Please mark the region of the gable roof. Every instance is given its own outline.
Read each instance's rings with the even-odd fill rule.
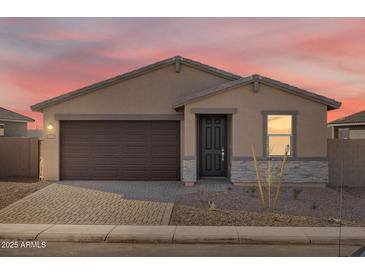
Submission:
[[[118,82],[136,77],[156,69],[169,65],[176,63],[184,64],[192,67],[212,74],[229,80],[236,80],[240,78],[240,76],[193,60],[180,56],[176,56],[139,68],[134,70],[100,82],[87,86],[50,99],[44,101],[31,106],[32,111],[41,111],[45,108],[52,106],[79,96],[84,95],[97,90],[114,84]]]
[[[256,82],[265,84],[285,91],[298,96],[327,105],[328,110],[336,109],[340,107],[341,103],[333,99],[310,92],[303,89],[298,88],[282,82],[265,77],[260,75],[254,74],[254,75],[247,77],[242,78],[225,83],[221,84],[217,86],[193,93],[178,99],[173,106],[175,109],[181,107],[186,104],[190,102],[199,100],[205,97],[220,93],[233,88],[252,83]]]
[[[337,119],[329,123],[329,125],[338,124],[348,124],[365,123],[365,110],[363,111],[362,111],[349,115],[342,118]]]
[[[0,107],[0,121],[9,121],[26,122],[33,122],[35,121],[31,118],[20,114],[9,110],[4,108]]]

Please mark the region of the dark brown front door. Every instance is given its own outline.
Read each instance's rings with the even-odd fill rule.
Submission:
[[[200,157],[199,161],[200,171],[200,177],[225,177],[227,168],[226,159],[226,116],[222,115],[200,115],[200,128],[199,132],[200,138],[200,142],[199,146],[200,150]]]
[[[60,136],[61,179],[66,180],[180,180],[180,121],[61,121]]]

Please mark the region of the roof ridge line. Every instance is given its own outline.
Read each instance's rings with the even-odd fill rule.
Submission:
[[[357,123],[361,123],[365,122],[365,115],[364,115],[363,119],[360,115],[365,114],[365,111],[365,110],[361,110],[363,111],[356,112],[346,116],[339,118],[328,123],[329,124],[340,124]],[[361,117],[358,117],[359,116]]]
[[[15,117],[1,117],[0,115],[0,121],[1,119],[8,120],[12,120],[23,121],[32,122],[36,121],[34,119],[24,115],[11,110],[7,109],[3,107],[0,107],[0,111],[7,112],[14,116],[15,114]]]
[[[313,100],[326,105],[332,109],[336,109],[340,107],[341,103],[331,98],[299,88],[295,86],[257,74],[252,74],[252,75],[228,82],[217,85],[198,92],[194,93],[178,98],[173,106],[174,108],[178,108],[189,102],[193,101],[198,100],[203,97],[225,91],[226,89],[233,88],[237,86],[247,84],[251,82],[258,81],[270,85],[284,89],[289,92],[302,97]]]
[[[45,108],[49,106],[57,104],[66,100],[92,92],[100,88],[111,85],[118,81],[128,80],[128,79],[136,77],[142,74],[158,68],[162,66],[166,66],[175,62],[178,61],[182,62],[184,64],[190,65],[198,69],[202,69],[209,73],[215,74],[215,75],[233,80],[241,78],[241,76],[204,64],[197,61],[180,56],[175,56],[155,62],[118,75],[77,89],[40,102],[31,106],[32,111],[40,111]]]

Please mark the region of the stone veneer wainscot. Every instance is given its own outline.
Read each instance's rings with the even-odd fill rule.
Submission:
[[[286,162],[285,171],[285,182],[294,183],[328,183],[328,160],[291,160],[291,159]],[[235,160],[231,159],[231,176],[230,178],[232,183],[249,183],[256,182],[257,179],[254,162],[253,160]],[[277,181],[279,176],[282,160],[272,160],[272,169],[273,181]],[[261,179],[266,180],[267,164],[268,160],[258,160]]]

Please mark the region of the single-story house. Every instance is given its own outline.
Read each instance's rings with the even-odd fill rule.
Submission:
[[[27,137],[27,123],[29,122],[33,122],[35,121],[31,118],[20,114],[1,107],[0,108],[0,137]]]
[[[365,111],[361,111],[339,119],[333,121],[328,124],[328,128],[330,131],[330,139],[365,139]]]
[[[250,146],[255,146],[259,162],[263,169],[270,156],[279,165],[286,146],[290,147],[285,181],[296,183],[326,183],[328,179],[326,121],[327,111],[339,108],[340,103],[332,99],[259,75],[243,77],[180,56],[176,56],[33,105],[30,109],[44,113],[45,137],[43,143],[44,175],[47,180],[167,180],[182,181],[188,186],[200,179],[228,178],[234,184],[256,182],[256,175]]]

